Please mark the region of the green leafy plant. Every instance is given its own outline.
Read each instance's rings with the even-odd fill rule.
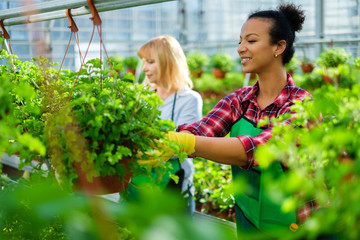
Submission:
[[[8,65],[2,65],[0,69],[0,76],[2,79],[2,106],[4,109],[2,113],[3,126],[2,129],[1,147],[2,151],[11,155],[15,153],[21,154],[22,158],[30,160],[46,156],[46,149],[42,139],[43,135],[42,129],[43,125],[40,119],[40,113],[41,111],[39,101],[42,101],[36,97],[38,93],[32,86],[41,86],[43,79],[39,77],[40,71],[33,69],[33,65],[22,66],[16,55],[11,56],[4,50],[2,50],[0,56],[1,59],[8,62]],[[24,166],[24,162],[21,162],[20,167]],[[26,84],[23,80],[27,79]],[[29,71],[24,70],[25,68]]]
[[[18,148],[11,152],[19,151],[22,166],[27,165],[41,154],[44,159],[48,158],[59,176],[59,180],[66,186],[71,186],[80,179],[79,169],[86,173],[86,178],[90,183],[94,177],[118,176],[120,182],[125,176],[129,177],[143,171],[135,161],[140,158],[144,159],[148,158],[147,152],[157,145],[157,141],[163,139],[167,131],[174,128],[173,122],[158,119],[159,112],[157,108],[161,103],[160,98],[142,85],[119,80],[107,76],[109,72],[117,74],[115,70],[101,70],[101,63],[99,59],[94,59],[87,62],[79,74],[68,70],[62,71],[56,81],[57,71],[51,67],[46,59],[38,58],[37,64],[28,62],[17,62],[13,81],[14,87],[12,91],[17,127],[24,135],[38,137],[41,141],[32,143],[32,148],[28,149]],[[172,146],[176,151],[179,147],[174,143],[164,140],[163,144]],[[46,147],[46,155],[44,149],[40,154],[37,146],[42,144]],[[159,167],[164,169],[168,166],[164,164]],[[150,166],[145,169],[150,172]]]
[[[213,68],[219,69],[224,72],[228,72],[232,70],[232,69],[235,64],[234,60],[231,55],[224,53],[216,53],[211,56],[210,65]]]
[[[126,68],[127,73],[134,75],[135,75],[137,66],[138,65],[138,61],[139,61],[138,57],[132,56],[128,56],[130,57],[125,57],[123,63],[124,63],[124,67]]]
[[[223,212],[228,213],[223,218],[230,220],[232,220],[231,213],[233,209],[235,202],[234,197],[231,191],[231,183],[232,179],[230,166],[226,165],[219,164],[205,159],[197,158],[194,162],[196,171],[194,177],[195,195],[195,199],[198,210],[205,213],[211,214],[217,217]]]
[[[261,166],[265,168],[270,165],[272,161],[282,161],[289,169],[283,179],[268,179],[268,191],[272,192],[274,200],[282,202],[284,211],[290,211],[303,206],[303,204],[311,199],[316,199],[319,209],[306,221],[300,227],[294,238],[298,239],[305,238],[316,238],[322,236],[332,236],[347,239],[356,238],[360,233],[358,228],[360,211],[356,208],[359,197],[359,148],[360,144],[357,132],[360,131],[358,121],[360,117],[360,102],[358,97],[360,93],[360,85],[355,84],[350,88],[337,88],[332,85],[324,85],[313,92],[313,101],[297,102],[293,109],[298,112],[291,125],[287,126],[278,123],[273,130],[273,136],[268,143],[256,151],[256,158]]]
[[[343,48],[331,48],[329,49],[325,49],[325,50],[321,52],[319,59],[317,61],[320,67],[329,68],[335,68],[339,66],[340,64],[344,64],[348,62],[350,60],[351,56],[348,52],[347,54]]]
[[[138,61],[139,61],[138,57],[132,56],[128,56],[130,57],[125,57],[123,62],[125,67],[128,68],[132,69],[136,69],[137,65],[138,65]]]
[[[359,57],[355,59],[354,58],[353,64],[356,69],[360,70],[360,57]]]
[[[111,64],[113,69],[114,69],[115,71],[116,69],[119,74],[121,70],[122,71],[124,72],[124,60],[125,58],[121,56],[110,56],[109,59],[110,63]],[[106,64],[109,65],[109,62],[107,61],[106,60]]]
[[[321,87],[324,83],[322,76],[319,74],[311,73],[313,74],[300,74],[296,75],[293,77],[295,82],[297,86],[301,87],[301,88],[311,92]]]
[[[320,67],[315,72],[323,76],[324,82],[327,83],[333,84],[338,87],[340,84],[347,85],[349,84],[349,79],[344,79],[343,75],[349,75],[350,67],[347,63],[351,58],[351,54],[347,53],[343,48],[330,48],[322,51],[319,57],[316,62]]]
[[[216,79],[213,75],[208,73],[204,73],[201,77],[194,81],[194,89],[199,92],[204,99],[213,98],[217,98],[219,101],[223,97],[232,92],[242,87],[244,82],[244,78],[243,74],[235,72],[228,72],[224,79]]]
[[[192,74],[192,76],[197,77],[201,77],[201,74],[205,69],[209,63],[210,60],[207,54],[200,52],[191,52],[186,54],[187,63],[189,68],[189,70]]]
[[[311,61],[309,57],[307,57],[304,53],[304,55],[301,61],[301,64],[307,64],[311,63]]]
[[[121,56],[110,56],[109,59],[112,65],[121,65],[119,64],[123,65],[124,61],[125,58]]]

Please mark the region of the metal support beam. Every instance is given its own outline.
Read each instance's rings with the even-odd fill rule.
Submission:
[[[317,44],[326,44],[343,43],[360,43],[360,38],[356,38],[338,39],[330,39],[320,38],[322,39],[317,39],[306,41],[297,42],[293,45],[298,46],[302,45]]]
[[[320,40],[324,38],[325,34],[324,30],[325,28],[325,22],[324,24],[325,15],[324,10],[325,12],[324,4],[324,0],[318,0],[314,2],[315,6],[315,36]],[[323,45],[321,44],[319,45],[318,45],[316,50],[316,55],[319,55],[323,47]]]
[[[186,15],[188,14],[187,11],[186,2],[183,0],[179,0],[178,3],[179,8],[180,12],[180,15],[179,19],[180,23],[180,31],[179,40],[180,44],[184,45],[187,44],[188,40],[187,35],[187,20]]]
[[[51,12],[59,10],[63,10],[69,8],[71,9],[80,7],[87,6],[87,1],[85,0],[55,0],[51,1],[44,2],[28,5],[26,5],[22,7],[12,8],[0,11],[0,19],[7,19],[19,17],[32,15],[37,14]],[[114,2],[119,0],[93,0],[94,3],[97,4],[109,2]]]
[[[39,22],[52,20],[62,18],[67,18],[65,10],[71,8],[72,16],[77,16],[90,14],[90,10],[87,6],[86,0],[57,0],[49,2],[37,4],[31,6],[14,8],[0,11],[0,19],[6,19],[4,22],[4,26],[18,25],[22,24]],[[95,5],[98,11],[101,12],[133,7],[152,4],[164,2],[174,1],[176,0],[94,0]]]
[[[327,38],[322,38],[320,39],[316,39],[304,41],[295,42],[293,46],[298,47],[309,45],[333,44],[346,43],[346,44],[355,43],[359,43],[360,45],[360,38],[349,38],[343,39],[333,38],[335,39]],[[223,48],[232,48],[236,49],[238,45],[232,41],[223,41],[219,42],[215,41],[213,42],[206,42],[206,44],[200,43],[201,44],[192,42],[187,44],[183,46],[184,51],[189,51],[193,49],[204,49],[219,48],[219,46]]]

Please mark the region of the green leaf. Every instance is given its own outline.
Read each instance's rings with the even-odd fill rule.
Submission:
[[[18,137],[18,142],[23,145],[28,146],[31,151],[35,151],[39,153],[41,156],[45,156],[46,150],[45,146],[43,144],[39,139],[35,138],[34,138],[29,134],[27,133],[25,133]]]

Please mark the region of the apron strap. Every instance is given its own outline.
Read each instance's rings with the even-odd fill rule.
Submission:
[[[176,102],[177,92],[175,92],[174,97],[173,105],[172,110],[171,120],[174,121],[174,116],[175,106]]]

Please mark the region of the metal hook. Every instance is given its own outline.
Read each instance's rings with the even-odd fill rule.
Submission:
[[[90,19],[93,21],[93,24],[98,26],[101,25],[102,22],[98,12],[92,0],[87,0],[87,3],[90,9],[92,16]]]
[[[67,27],[71,29],[71,32],[78,32],[78,28],[75,22],[72,17],[71,13],[71,9],[67,9],[66,11],[66,15],[70,23],[70,26]]]
[[[10,39],[10,36],[6,30],[4,26],[4,22],[3,24],[4,19],[0,19],[0,25],[3,35],[4,38],[6,39]]]

